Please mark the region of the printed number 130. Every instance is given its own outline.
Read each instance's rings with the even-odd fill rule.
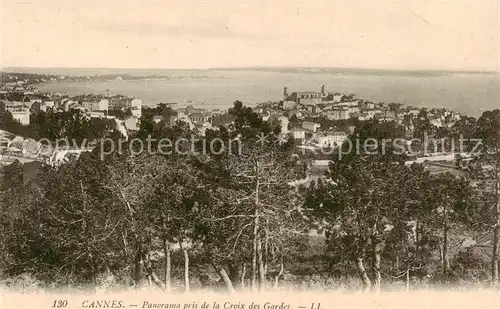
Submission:
[[[52,307],[55,308],[64,308],[66,307],[68,303],[67,300],[54,300]]]

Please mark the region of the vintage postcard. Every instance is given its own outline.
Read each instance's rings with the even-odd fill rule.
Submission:
[[[500,6],[499,0],[403,1],[386,0],[342,1],[88,1],[4,1],[0,5],[0,309],[92,308],[241,309],[440,308],[500,308],[499,256],[500,252]]]

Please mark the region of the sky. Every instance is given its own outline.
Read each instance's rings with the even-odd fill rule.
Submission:
[[[151,68],[191,68],[269,66],[332,67],[395,69],[498,71],[500,54],[499,23],[500,9],[499,0],[485,1],[460,0],[438,1],[258,1],[81,1],[19,1],[1,0],[0,64],[4,67]]]

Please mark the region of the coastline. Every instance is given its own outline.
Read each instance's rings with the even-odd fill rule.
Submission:
[[[477,117],[485,110],[494,109],[496,104],[500,99],[500,79],[492,75],[484,75],[480,78],[473,78],[469,75],[463,76],[442,76],[429,78],[417,77],[384,77],[377,80],[376,76],[361,75],[357,76],[344,76],[317,74],[310,74],[268,73],[260,78],[258,72],[254,72],[249,75],[237,73],[222,79],[159,79],[119,81],[115,80],[101,81],[61,82],[57,81],[40,84],[40,92],[53,91],[75,95],[82,93],[104,93],[107,88],[112,93],[121,93],[127,95],[140,97],[146,105],[154,105],[159,102],[181,101],[203,101],[205,106],[213,105],[217,108],[230,107],[235,100],[241,100],[247,105],[254,105],[271,100],[277,101],[281,98],[283,86],[288,86],[289,89],[306,90],[313,90],[324,84],[332,90],[344,93],[354,93],[360,98],[375,102],[395,102],[413,106],[433,108],[444,108]],[[68,86],[72,89],[63,89]]]

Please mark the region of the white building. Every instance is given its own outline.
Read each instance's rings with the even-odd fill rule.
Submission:
[[[416,116],[420,113],[420,109],[416,108],[409,108],[406,113],[409,114]]]
[[[108,111],[109,105],[109,100],[107,99],[102,99],[98,102],[96,102],[92,105],[92,109],[95,110],[104,111]]]
[[[109,107],[109,100],[104,98],[97,101],[83,101],[81,105],[87,111],[108,111]]]
[[[349,114],[358,113],[361,111],[359,106],[350,106],[352,107],[348,107],[347,110]]]
[[[329,120],[340,120],[349,119],[350,115],[349,110],[345,108],[339,109],[335,108],[337,109],[330,110],[326,112],[326,115]]]
[[[104,118],[105,116],[105,115],[104,111],[92,111],[91,113],[90,111],[88,115],[92,118]]]
[[[131,112],[133,116],[140,118],[142,115],[142,100],[135,98],[131,101]]]
[[[36,98],[30,98],[30,99],[29,103],[33,104],[34,103],[42,103],[42,99]]]
[[[29,108],[22,106],[17,106],[10,109],[9,110],[15,120],[19,121],[22,125],[29,125],[30,123],[30,112]]]
[[[131,107],[131,112],[132,116],[134,116],[140,118],[142,115],[142,110],[141,108],[133,107],[132,109]]]
[[[322,126],[320,124],[308,121],[304,121],[302,124],[302,128],[303,128],[310,131],[315,132]]]
[[[55,102],[53,101],[45,101],[42,105],[46,106],[45,107],[45,110],[47,110],[47,108],[53,109],[55,104]]]
[[[343,131],[330,131],[326,132],[322,132],[317,134],[314,139],[319,146],[325,148],[337,147],[342,145],[347,138],[348,137],[347,132]]]
[[[366,120],[368,120],[373,119],[376,114],[381,113],[383,112],[379,109],[368,109],[370,110],[365,110],[364,112],[366,115]]]
[[[346,107],[350,107],[359,106],[359,100],[355,100],[355,101],[342,102],[337,104],[337,106]]]
[[[67,112],[68,111],[70,110],[72,105],[77,104],[78,104],[78,102],[74,100],[66,99],[68,100],[63,100],[62,102],[62,106],[63,110]]]
[[[301,128],[292,128],[290,131],[290,132],[293,136],[294,139],[301,140],[301,141],[305,140],[305,130]]]
[[[333,101],[335,102],[339,102],[343,99],[344,95],[339,93],[335,93],[334,95],[333,93]]]
[[[139,129],[139,118],[137,117],[132,116],[125,119],[124,124],[127,130],[130,131],[138,131]]]
[[[203,123],[201,127],[198,130],[202,136],[206,136],[205,135],[206,130],[211,129],[213,129],[212,125],[208,122],[204,122],[206,123]]]
[[[278,118],[279,123],[280,121],[281,128],[281,132],[285,134],[289,133],[288,132],[288,128],[289,120],[287,117],[283,116],[282,116]]]
[[[375,103],[371,102],[367,102],[369,103],[366,103],[366,109],[374,109],[375,107]]]
[[[175,121],[180,121],[184,122],[189,125],[190,130],[193,130],[195,127],[194,123],[191,120],[188,115],[184,114],[186,113],[179,112],[176,117]]]

